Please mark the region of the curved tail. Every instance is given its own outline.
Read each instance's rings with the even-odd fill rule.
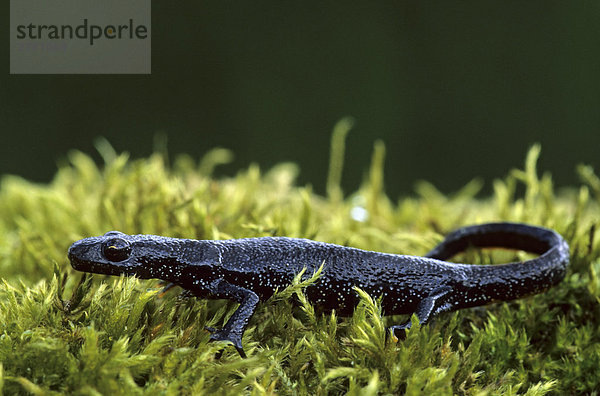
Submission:
[[[490,223],[461,228],[449,234],[443,241],[425,256],[436,259],[445,260],[470,247],[495,247],[521,250],[541,255],[534,259],[521,262],[489,266],[467,265],[465,268],[473,282],[469,282],[469,288],[485,289],[490,300],[509,300],[531,294],[537,293],[557,284],[564,278],[569,260],[569,247],[565,240],[555,231],[540,227],[517,223]]]

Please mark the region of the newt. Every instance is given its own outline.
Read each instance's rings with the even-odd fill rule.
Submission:
[[[180,286],[199,298],[228,299],[241,304],[221,330],[211,329],[211,340],[230,341],[243,358],[242,336],[258,304],[290,284],[297,273],[306,268],[305,274],[313,273],[323,265],[322,272],[317,281],[305,289],[308,300],[323,311],[334,310],[340,316],[350,316],[359,300],[354,287],[359,287],[375,298],[381,296],[384,315],[415,314],[423,326],[440,313],[487,304],[497,301],[507,301],[542,292],[558,283],[564,278],[569,260],[569,247],[563,238],[554,230],[518,223],[491,223],[461,228],[451,233],[436,247],[423,257],[375,252],[305,239],[282,237],[268,237],[222,240],[204,240],[182,239],[151,235],[129,235],[113,230],[101,236],[82,239],[72,244],[67,254],[74,270],[111,275],[133,275],[142,279],[156,278]],[[520,262],[485,266],[456,263],[445,261],[470,247],[494,247],[523,250],[540,256]],[[405,323],[391,326],[390,331],[402,333],[411,326],[410,320]]]

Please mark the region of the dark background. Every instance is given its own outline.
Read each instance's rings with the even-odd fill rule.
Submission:
[[[574,169],[579,162],[598,166],[600,135],[600,2],[535,1],[531,2],[359,2],[300,2],[262,1],[152,2],[152,76],[138,75],[8,75],[8,24],[2,29],[6,34],[2,77],[0,81],[0,174],[17,174],[36,181],[50,181],[58,163],[73,147],[98,157],[93,145],[94,137],[105,136],[118,151],[128,151],[135,157],[147,156],[153,149],[153,135],[166,133],[170,155],[185,152],[197,158],[214,146],[232,148],[236,162],[221,169],[221,174],[229,175],[255,161],[265,169],[280,161],[294,161],[301,166],[300,183],[311,183],[318,192],[324,192],[331,128],[342,116],[354,116],[356,123],[348,138],[344,182],[345,192],[356,190],[368,167],[374,141],[381,138],[387,146],[386,187],[392,197],[410,194],[416,179],[430,180],[444,192],[454,191],[476,176],[484,177],[488,188],[493,179],[522,164],[528,147],[535,142],[543,144],[539,169],[551,171],[558,185],[573,185],[578,181]]]

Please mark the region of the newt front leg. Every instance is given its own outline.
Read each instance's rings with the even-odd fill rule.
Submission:
[[[233,300],[241,304],[240,305],[221,330],[207,328],[211,333],[211,341],[230,341],[234,345],[241,357],[245,358],[246,356],[242,346],[242,336],[246,328],[251,317],[254,313],[259,300],[258,295],[252,291],[239,286],[233,285],[222,279],[216,279],[207,288],[214,298],[218,298]]]

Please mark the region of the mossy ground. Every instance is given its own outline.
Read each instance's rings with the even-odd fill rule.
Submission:
[[[479,199],[480,182],[474,181],[448,197],[429,184],[419,183],[415,196],[392,201],[383,190],[383,144],[376,143],[371,168],[359,190],[344,197],[339,187],[344,124],[335,133],[327,197],[314,194],[310,187],[293,184],[297,170],[293,164],[281,164],[263,173],[254,165],[230,178],[212,178],[212,169],[229,157],[227,151],[213,150],[198,163],[186,156],[177,157],[169,167],[161,154],[133,162],[101,141],[98,147],[106,163],[99,167],[83,153],[73,152],[49,185],[40,185],[5,175],[0,186],[0,306],[0,387],[5,394],[317,394],[526,394],[530,395],[588,393],[599,389],[600,375],[600,239],[594,232],[600,224],[600,181],[589,167],[578,168],[583,184],[555,193],[549,174],[539,177],[535,166],[540,147],[531,148],[523,170],[511,170],[505,178],[494,181],[494,195]],[[573,258],[564,282],[548,292],[525,299],[442,315],[430,326],[412,328],[403,342],[386,337],[385,326],[406,318],[381,316],[379,304],[365,295],[352,318],[318,313],[303,299],[301,283],[292,286],[259,307],[243,337],[248,359],[241,359],[233,347],[226,347],[221,360],[214,357],[223,344],[211,343],[204,326],[221,326],[236,304],[179,297],[176,291],[161,295],[159,282],[120,277],[85,276],[71,269],[65,253],[72,241],[111,230],[203,239],[215,239],[280,235],[308,238],[385,252],[421,255],[443,239],[443,234],[460,226],[500,220],[526,222],[556,229],[569,241]],[[523,259],[523,253],[469,252],[461,259],[469,262],[484,263]]]

